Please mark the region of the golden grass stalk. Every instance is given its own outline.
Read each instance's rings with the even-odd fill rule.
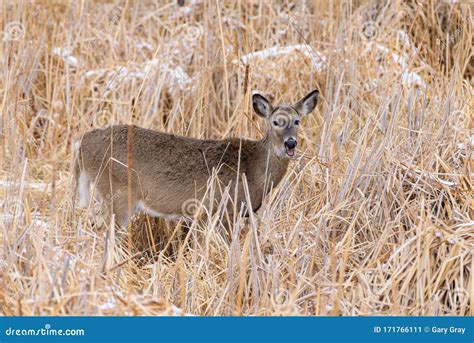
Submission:
[[[159,315],[188,313],[202,315],[473,315],[474,182],[472,9],[467,3],[394,1],[381,8],[376,1],[328,1],[297,2],[292,6],[280,1],[188,1],[180,8],[175,1],[77,2],[48,0],[1,3],[0,86],[0,207],[0,315]],[[322,100],[315,115],[303,119],[297,157],[281,185],[270,193],[259,212],[247,218],[237,211],[228,219],[227,203],[237,207],[228,191],[212,178],[208,193],[227,192],[225,202],[198,210],[205,216],[194,219],[187,232],[182,232],[183,222],[166,222],[140,215],[130,226],[128,244],[122,241],[97,200],[86,211],[75,208],[71,161],[74,141],[88,130],[119,122],[200,138],[244,137],[260,139],[266,127],[253,114],[250,102],[251,91],[260,90],[277,101],[293,102],[317,86]],[[232,220],[232,233],[225,234],[223,222]]]

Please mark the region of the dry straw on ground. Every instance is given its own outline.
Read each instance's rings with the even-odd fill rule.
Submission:
[[[0,313],[4,315],[145,315],[189,313],[203,315],[473,315],[474,221],[473,172],[473,43],[472,10],[468,2],[432,1],[393,1],[382,6],[367,1],[219,1],[185,0],[182,8],[174,1],[2,1],[0,6],[2,34],[0,49],[1,170]],[[137,217],[133,229],[133,248],[120,244],[106,217],[77,209],[73,214],[72,143],[86,131],[112,123],[128,123],[194,137],[261,137],[262,124],[252,113],[249,101],[252,90],[261,90],[278,101],[294,101],[316,86],[321,90],[321,101],[315,114],[303,121],[298,155],[281,185],[272,192],[259,212],[248,219],[236,218],[232,239],[223,238],[217,216],[195,221],[186,235],[181,224]]]

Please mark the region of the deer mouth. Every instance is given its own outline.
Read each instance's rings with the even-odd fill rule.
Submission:
[[[295,152],[297,143],[295,139],[291,138],[287,140],[286,140],[284,144],[286,153],[287,156],[291,158],[295,156]]]
[[[290,157],[294,157],[295,155],[295,150],[297,149],[293,148],[285,147],[287,156]]]

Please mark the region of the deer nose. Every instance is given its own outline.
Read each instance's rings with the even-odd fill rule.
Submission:
[[[285,144],[285,148],[286,147],[289,149],[295,149],[296,145],[297,147],[297,142],[294,138],[290,138],[286,140],[284,144]]]

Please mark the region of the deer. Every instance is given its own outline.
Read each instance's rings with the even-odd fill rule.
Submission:
[[[255,113],[266,121],[267,130],[263,138],[259,140],[232,138],[218,140],[190,138],[156,131],[132,125],[115,125],[87,132],[74,145],[75,158],[74,167],[74,175],[79,198],[79,208],[87,208],[91,199],[91,186],[95,185],[99,198],[110,200],[109,213],[115,215],[115,222],[122,228],[127,227],[135,214],[143,212],[153,217],[175,220],[186,217],[186,204],[191,199],[201,199],[205,196],[211,171],[215,171],[220,182],[235,190],[235,198],[238,204],[245,204],[248,210],[255,212],[260,208],[264,197],[273,188],[277,186],[286,174],[290,160],[296,157],[297,135],[301,119],[311,113],[317,105],[319,90],[314,90],[293,105],[283,104],[275,106],[261,94],[255,93],[252,97],[252,103]],[[243,182],[236,182],[242,175],[246,178],[248,194],[244,192]]]

